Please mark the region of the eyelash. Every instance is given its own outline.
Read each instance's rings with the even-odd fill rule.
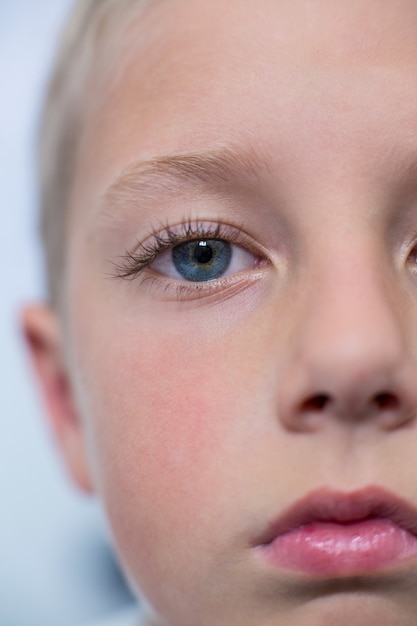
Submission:
[[[216,224],[207,224],[203,222],[198,222],[188,221],[177,226],[178,230],[173,227],[167,226],[161,231],[154,230],[151,236],[144,243],[138,244],[137,249],[133,252],[127,251],[123,256],[120,264],[116,264],[116,271],[113,277],[128,280],[132,280],[138,276],[144,269],[150,265],[163,253],[180,245],[191,241],[200,240],[223,240],[232,243],[243,243],[244,237],[241,228],[234,227],[220,223]],[[249,247],[247,243],[245,247]]]

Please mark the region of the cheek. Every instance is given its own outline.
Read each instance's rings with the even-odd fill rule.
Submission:
[[[245,445],[237,445],[240,438],[250,443],[250,429],[244,427],[245,399],[242,393],[256,395],[250,388],[251,360],[248,356],[249,331],[246,326],[233,331],[183,322],[169,324],[150,318],[142,318],[140,325],[128,321],[118,324],[95,314],[92,318],[100,321],[88,325],[87,315],[77,315],[83,321],[76,329],[75,345],[82,346],[78,358],[87,398],[88,425],[98,487],[108,514],[117,548],[134,579],[143,590],[161,583],[161,576],[175,577],[183,565],[191,578],[193,563],[201,569],[207,554],[218,551],[222,535],[218,526],[227,527],[237,465],[243,461],[233,450],[240,449],[239,455],[244,454]],[[196,560],[195,545],[201,550]],[[106,329],[112,327],[111,337]]]
[[[96,408],[94,414],[100,417],[96,424],[97,431],[103,429],[101,454],[106,456],[117,447],[120,475],[130,475],[139,467],[144,486],[151,483],[152,489],[165,490],[168,484],[173,487],[177,479],[185,489],[183,474],[205,463],[220,442],[222,421],[213,391],[220,381],[213,353],[205,354],[204,365],[201,361],[200,350],[195,344],[176,338],[168,338],[155,332],[148,337],[138,336],[137,341],[124,346],[119,344],[111,354],[104,355],[100,371],[100,382],[94,403]]]

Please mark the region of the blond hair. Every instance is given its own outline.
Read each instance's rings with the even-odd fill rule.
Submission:
[[[52,304],[56,305],[60,299],[63,279],[65,271],[65,247],[69,198],[73,182],[77,155],[77,149],[85,120],[83,109],[83,102],[90,78],[96,70],[103,47],[103,41],[107,43],[117,24],[120,25],[120,17],[125,16],[127,7],[143,8],[150,0],[78,0],[75,5],[63,32],[51,81],[49,87],[41,121],[39,140],[39,169],[41,212],[41,229],[44,248],[48,290]]]

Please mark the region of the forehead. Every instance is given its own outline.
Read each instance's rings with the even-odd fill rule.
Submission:
[[[235,69],[241,74],[242,64],[247,66],[249,79],[251,68],[262,68],[263,64],[273,65],[275,71],[285,71],[285,64],[292,64],[291,70],[311,68],[336,69],[357,68],[358,64],[364,69],[409,66],[417,51],[417,4],[412,0],[352,0],[348,3],[336,3],[332,0],[261,0],[228,0],[227,4],[220,0],[154,0],[144,4],[139,19],[135,20],[135,13],[131,14],[131,27],[120,47],[120,62],[132,70],[132,64],[138,68],[131,77],[135,78],[143,72],[142,88],[148,88],[148,93],[161,82],[169,84],[169,74],[175,73],[174,82],[181,76],[186,78],[189,71],[209,72],[204,78],[221,78],[223,66],[227,71]]]
[[[230,0],[226,3],[219,0],[142,0],[140,19],[131,32],[138,36],[137,26],[142,25],[141,42],[158,44],[162,47],[179,44],[181,48],[186,48],[188,42],[195,49],[195,35],[202,48],[207,44],[212,54],[216,55],[216,48],[211,44],[222,40],[234,44],[245,39],[245,45],[250,47],[260,34],[266,46],[270,43],[281,46],[283,52],[297,49],[301,58],[304,51],[315,52],[317,58],[350,61],[345,52],[358,53],[368,52],[374,61],[378,55],[386,59],[392,59],[392,54],[410,44],[414,47],[416,41],[415,24],[417,17],[417,6],[413,0],[352,0],[348,3],[336,3],[332,0],[261,0]],[[130,15],[134,20],[135,12]]]
[[[209,0],[154,0],[140,17],[132,20],[122,40],[118,42],[115,64],[111,66],[112,76],[107,90],[96,90],[89,116],[89,122],[82,144],[78,178],[85,188],[87,171],[89,183],[104,188],[108,181],[130,163],[142,157],[196,150],[221,143],[253,142],[273,153],[278,142],[284,151],[302,150],[304,140],[314,133],[320,143],[333,141],[335,131],[339,142],[350,142],[354,133],[367,134],[370,145],[381,141],[381,132],[390,145],[395,134],[397,143],[407,139],[417,128],[415,105],[417,100],[417,3],[411,0],[353,0],[348,3],[336,3],[331,0],[292,1],[288,0]]]

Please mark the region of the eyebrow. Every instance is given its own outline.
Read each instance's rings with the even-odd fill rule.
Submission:
[[[255,180],[259,182],[261,171],[267,169],[267,165],[254,150],[244,154],[233,147],[224,147],[201,152],[193,152],[159,156],[146,160],[138,160],[127,166],[105,192],[103,196],[104,205],[113,209],[120,205],[137,205],[138,199],[145,199],[162,193],[173,194],[186,188],[208,187],[212,189],[218,189],[238,180],[246,184]]]

